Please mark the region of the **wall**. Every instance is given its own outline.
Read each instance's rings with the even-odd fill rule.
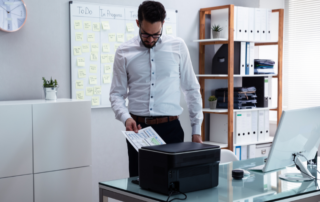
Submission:
[[[13,100],[43,99],[42,80],[43,76],[48,78],[52,77],[58,80],[60,87],[58,93],[58,98],[70,98],[70,52],[69,29],[69,0],[56,0],[52,1],[44,0],[25,0],[28,10],[28,18],[26,24],[20,31],[13,33],[0,32],[0,101]],[[98,201],[98,182],[128,177],[127,151],[124,136],[119,132],[125,128],[119,121],[115,120],[113,111],[109,108],[104,109],[93,109],[91,114],[92,126],[92,177],[93,201]],[[244,0],[202,0],[194,1],[189,0],[187,4],[185,0],[161,0],[165,7],[179,10],[178,15],[178,36],[184,39],[189,49],[195,73],[198,73],[198,44],[191,41],[198,38],[199,23],[198,13],[200,8],[224,5],[232,3],[239,6],[258,7],[260,1]],[[187,109],[183,98],[181,103],[185,110],[180,117],[181,122],[185,132],[185,141],[191,141],[191,129]],[[139,0],[85,0],[89,2],[120,5],[137,6],[143,1]]]

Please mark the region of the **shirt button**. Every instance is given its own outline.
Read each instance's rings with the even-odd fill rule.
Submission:
[[[153,98],[153,96],[150,97]]]
[[[152,87],[154,85],[152,82]]]
[[[152,108],[149,109],[152,110]]]
[[[154,72],[151,73],[154,74]]]
[[[153,62],[153,59],[152,60]]]

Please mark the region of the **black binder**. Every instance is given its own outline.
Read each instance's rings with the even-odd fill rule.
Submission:
[[[228,74],[228,44],[223,44],[219,49],[214,56],[212,60],[212,74]],[[234,42],[234,74],[240,75],[240,54],[241,42]]]
[[[257,90],[256,89],[257,99],[257,107],[268,107],[269,105],[269,97],[265,96],[266,94],[267,96],[268,92],[264,92],[268,89],[265,89],[265,77],[243,77],[243,86],[255,86]],[[271,103],[271,100],[270,101]]]

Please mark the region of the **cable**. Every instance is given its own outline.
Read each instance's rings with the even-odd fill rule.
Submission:
[[[175,191],[177,192],[184,195],[186,197],[184,198],[174,198],[168,202],[172,202],[174,200],[186,200],[187,199],[187,195],[186,194],[179,191]]]
[[[296,157],[297,155],[300,156],[304,157],[307,161],[308,161],[306,157],[305,156],[301,154],[293,154],[294,158],[293,160],[295,164],[295,165],[299,171],[308,176],[312,178],[314,178],[314,180],[319,180],[319,179],[304,172],[303,172],[297,164],[296,161]],[[317,171],[319,172],[318,169]]]
[[[174,188],[174,184],[173,186],[170,186],[171,191],[168,197],[166,202],[171,202],[175,200],[186,200],[187,199],[187,195],[186,194],[179,191]],[[184,198],[174,198],[169,201],[170,198],[173,193],[175,193],[176,192],[182,194],[186,197]]]

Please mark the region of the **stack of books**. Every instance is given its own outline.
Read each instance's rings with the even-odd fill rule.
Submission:
[[[274,74],[274,66],[275,62],[271,60],[265,59],[255,59],[254,62],[254,74]]]
[[[234,90],[234,109],[249,109],[256,108],[257,98],[256,92],[256,88],[254,87],[235,87]],[[217,108],[228,108],[228,88],[220,88],[222,89],[218,89],[215,91],[215,95],[217,98]]]

